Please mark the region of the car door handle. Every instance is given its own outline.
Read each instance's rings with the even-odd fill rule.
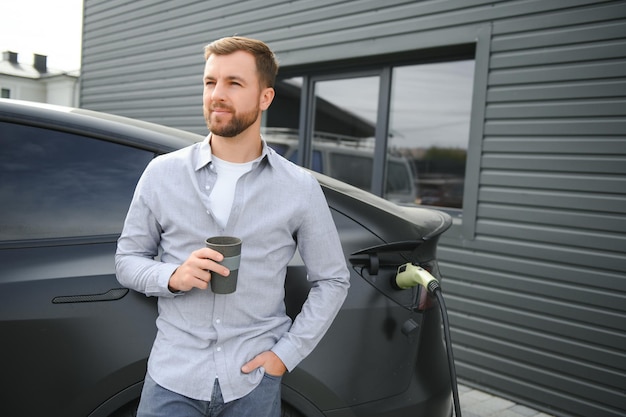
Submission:
[[[52,304],[75,303],[91,302],[106,301],[113,301],[118,300],[124,297],[129,291],[127,288],[116,288],[106,291],[108,292],[97,294],[74,295],[64,296],[58,296],[52,299]]]

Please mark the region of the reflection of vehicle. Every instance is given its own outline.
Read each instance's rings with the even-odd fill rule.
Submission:
[[[357,139],[317,133],[313,140],[312,161],[311,169],[367,191],[371,190],[374,150],[370,139]],[[407,159],[402,157],[388,155],[387,160],[387,168],[385,194],[386,199],[398,203],[416,203],[416,192],[413,172]],[[264,132],[264,137],[275,150],[286,158],[296,163],[298,158],[298,146],[297,131],[274,128],[267,128]]]
[[[426,205],[431,205],[440,207],[461,208],[464,188],[464,177],[446,177],[442,175],[425,175],[421,177],[420,186],[421,195],[420,196],[421,204]]]
[[[156,300],[120,287],[114,275],[114,251],[133,189],[145,165],[155,156],[187,145],[203,137],[149,124],[83,110],[59,108],[0,100],[0,197],[2,201],[0,220],[0,361],[3,382],[1,415],[89,417],[130,415],[140,393],[148,356],[155,334]],[[351,270],[351,286],[348,297],[335,322],[316,350],[283,380],[283,401],[291,416],[311,417],[392,415],[451,416],[450,384],[437,302],[418,288],[397,291],[389,284],[399,265],[412,260],[437,274],[436,249],[438,237],[450,224],[449,216],[436,211],[398,206],[338,181],[316,174],[328,199]],[[286,280],[286,309],[292,317],[297,314],[308,289],[306,270],[299,259],[293,258]]]

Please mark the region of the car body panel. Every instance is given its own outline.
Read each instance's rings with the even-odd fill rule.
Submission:
[[[283,379],[283,400],[307,417],[330,416],[336,417],[382,415],[449,416],[451,412],[450,387],[439,316],[435,303],[418,288],[399,292],[391,283],[398,266],[409,261],[421,264],[438,276],[436,261],[437,238],[451,225],[449,215],[433,210],[401,207],[320,174],[314,173],[325,193],[338,230],[351,275],[351,286],[347,299],[330,329],[313,353]],[[138,398],[156,328],[156,299],[122,288],[115,276],[114,257],[118,233],[48,239],[20,238],[0,239],[0,332],[4,341],[0,346],[0,362],[4,389],[0,397],[0,415],[42,415],[72,417],[86,416],[105,417]],[[157,155],[203,140],[202,136],[109,115],[80,110],[0,100],[0,122],[33,127],[131,146]],[[309,289],[305,267],[297,255],[289,265],[286,287],[286,306],[289,316],[297,315]]]

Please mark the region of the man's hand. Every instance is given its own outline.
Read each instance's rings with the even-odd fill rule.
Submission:
[[[250,373],[259,368],[259,367],[263,367],[268,375],[278,377],[282,376],[287,370],[287,369],[281,359],[272,351],[266,351],[261,353],[240,368],[243,373]]]
[[[211,271],[212,271],[224,276],[228,276],[230,272],[227,268],[217,263],[223,260],[223,255],[216,251],[208,248],[203,248],[193,252],[183,264],[174,271],[169,280],[168,287],[172,292],[181,291],[188,291],[193,288],[206,289],[211,278]]]

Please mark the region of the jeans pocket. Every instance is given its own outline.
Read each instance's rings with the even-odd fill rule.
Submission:
[[[282,376],[280,376],[272,375],[266,372],[265,371],[263,377],[273,381],[280,381],[282,380]]]

